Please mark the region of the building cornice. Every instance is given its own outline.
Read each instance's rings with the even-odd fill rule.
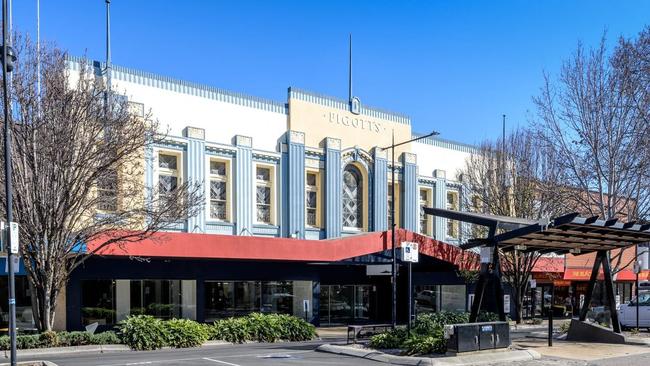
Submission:
[[[443,148],[455,150],[468,153],[473,153],[477,152],[477,148],[473,145],[440,138],[436,137],[429,137],[420,140],[417,142]],[[411,137],[415,138],[423,136],[424,134],[417,133],[413,132]]]

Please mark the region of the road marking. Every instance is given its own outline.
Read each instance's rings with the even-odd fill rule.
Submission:
[[[242,366],[237,364],[227,362],[214,359],[205,357],[202,359],[205,360],[211,361],[213,362],[222,364],[232,366]]]

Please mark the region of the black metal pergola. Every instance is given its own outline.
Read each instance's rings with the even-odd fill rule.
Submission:
[[[599,271],[602,265],[606,292],[609,304],[614,332],[621,333],[616,307],[611,266],[610,251],[614,249],[622,249],[642,243],[650,242],[650,224],[639,224],[635,222],[621,222],[617,219],[601,220],[596,217],[581,217],[577,212],[553,218],[535,221],[525,219],[474,213],[461,212],[435,208],[424,208],[424,212],[427,214],[479,225],[487,227],[489,231],[487,238],[473,239],[460,246],[464,249],[479,247],[493,247],[491,263],[482,263],[471,311],[470,321],[475,322],[481,307],[487,282],[491,277],[496,280],[495,295],[497,299],[503,299],[503,291],[499,258],[499,249],[505,252],[516,250],[524,252],[529,252],[582,255],[589,253],[596,253],[584,303],[580,311],[580,320],[585,321],[590,306]],[[497,309],[500,320],[506,320],[502,301],[497,301]]]

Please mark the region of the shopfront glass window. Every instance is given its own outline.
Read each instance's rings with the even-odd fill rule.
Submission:
[[[375,294],[372,285],[321,285],[320,290],[320,321],[322,325],[341,325],[353,323],[365,323],[376,318],[375,311],[376,304],[372,301]]]
[[[82,292],[82,301],[81,305],[82,323],[85,326],[93,323],[97,323],[101,325],[115,323],[116,310],[115,303],[115,284],[113,280],[85,280],[81,282]]]
[[[24,276],[15,276],[16,324],[18,329],[34,329],[35,325],[31,305],[31,294],[29,290],[28,278]],[[7,329],[9,317],[8,310],[8,294],[7,290],[8,286],[7,276],[0,276],[0,299],[0,327]]]
[[[205,281],[205,301],[204,306],[206,322],[211,322],[218,319],[235,316],[243,316],[253,312],[278,313],[305,317],[304,306],[304,300],[309,306],[307,315],[311,315],[312,286],[310,281]]]
[[[419,313],[426,313],[443,311],[462,312],[466,310],[466,285],[419,285],[414,287],[414,295],[416,310]]]

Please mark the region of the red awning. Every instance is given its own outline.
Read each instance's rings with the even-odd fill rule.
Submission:
[[[106,237],[90,242],[87,247],[87,252],[107,256],[167,257],[260,260],[311,261],[332,262],[379,252],[390,249],[390,231],[383,231],[325,240],[309,240],[247,236],[165,232],[155,234],[149,238],[135,242],[127,242],[98,248],[105,241]],[[464,267],[476,262],[466,259],[477,255],[449,244],[399,228],[396,233],[398,245],[403,241],[418,242],[420,253]]]
[[[533,268],[532,273],[560,273],[564,272],[565,262],[564,257],[540,257],[535,264]]]

